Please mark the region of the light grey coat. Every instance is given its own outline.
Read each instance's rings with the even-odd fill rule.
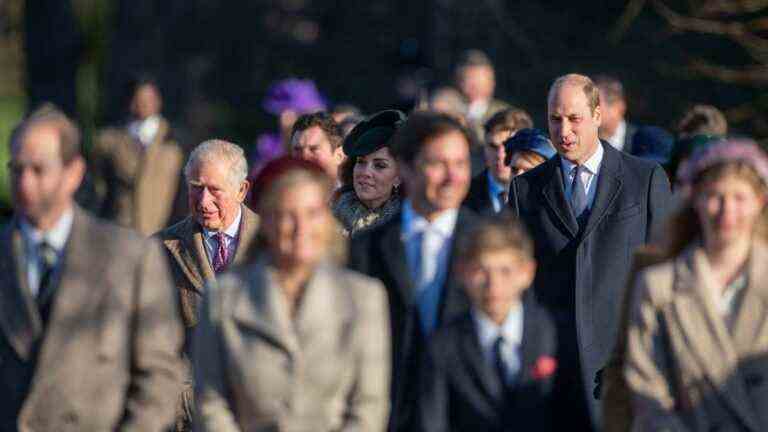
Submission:
[[[285,298],[269,267],[260,261],[218,278],[218,286],[209,286],[193,340],[193,363],[199,419],[198,429],[204,431],[383,431],[386,426],[389,409],[390,342],[387,299],[382,285],[377,281],[330,264],[320,264],[308,283],[295,316],[291,319]]]

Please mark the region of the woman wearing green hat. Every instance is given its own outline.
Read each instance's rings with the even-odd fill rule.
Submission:
[[[340,169],[341,186],[332,202],[333,213],[341,224],[346,234],[353,237],[360,233],[384,224],[399,212],[401,202],[399,170],[396,161],[389,151],[391,138],[406,118],[402,112],[395,110],[386,110],[375,114],[355,126],[344,141],[343,150],[347,158]]]

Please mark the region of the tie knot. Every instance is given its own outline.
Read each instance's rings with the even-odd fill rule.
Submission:
[[[46,267],[50,268],[54,266],[58,258],[58,255],[56,249],[46,241],[42,241],[42,242],[38,244],[38,253],[41,260]]]
[[[225,233],[222,231],[220,231],[215,234],[215,237],[218,242],[225,242],[228,238],[229,236]]]
[[[573,176],[577,176],[582,173],[584,169],[582,165],[577,165],[572,168],[572,172],[571,170]]]

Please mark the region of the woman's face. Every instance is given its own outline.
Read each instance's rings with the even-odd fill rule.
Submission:
[[[741,240],[748,240],[751,236],[758,220],[766,203],[765,196],[758,192],[752,184],[741,176],[731,174],[702,185],[694,201],[694,207],[702,227],[705,241],[712,246],[722,247]]]
[[[358,198],[369,208],[378,208],[388,200],[392,193],[394,187],[400,184],[397,165],[388,148],[384,147],[370,154],[358,157],[355,163],[353,171],[353,187]]]
[[[308,180],[294,185],[279,192],[280,197],[273,208],[266,211],[263,227],[267,240],[269,251],[273,260],[278,267],[310,266],[317,263],[326,254],[327,240],[333,226],[333,219],[327,204],[327,197],[321,186]]]

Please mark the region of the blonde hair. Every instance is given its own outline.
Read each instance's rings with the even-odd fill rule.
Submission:
[[[587,98],[591,113],[594,114],[595,110],[600,104],[600,100],[599,89],[592,80],[588,76],[577,74],[567,74],[556,79],[551,86],[548,95],[548,100],[549,102],[556,92],[566,85],[580,87]]]

